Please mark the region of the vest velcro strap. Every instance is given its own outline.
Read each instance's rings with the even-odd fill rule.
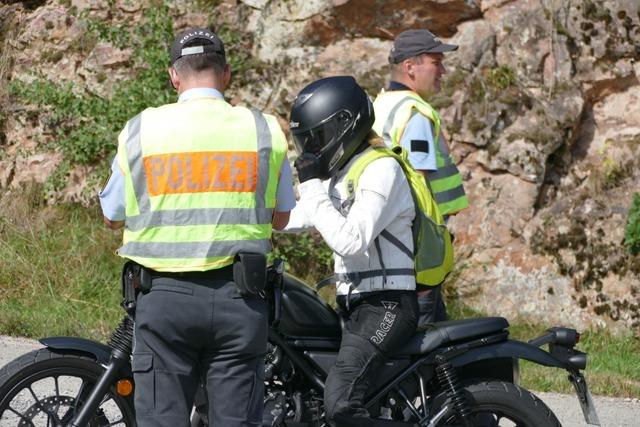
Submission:
[[[337,273],[321,281],[316,285],[316,289],[318,290],[326,286],[339,282],[343,282],[353,284],[354,287],[357,287],[363,279],[375,277],[382,277],[384,272],[387,276],[415,276],[415,272],[414,269],[406,268],[391,268],[383,270],[379,269],[360,272],[342,273]]]
[[[429,171],[428,174],[429,180],[435,180],[445,178],[459,174],[458,166],[452,163],[445,166],[441,167],[434,171]]]
[[[465,192],[463,186],[459,186],[452,189],[438,192],[434,194],[436,200],[438,204],[446,203],[457,199],[461,197],[465,196]]]

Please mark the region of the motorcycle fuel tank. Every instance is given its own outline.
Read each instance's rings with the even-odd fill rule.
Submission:
[[[316,292],[296,277],[285,274],[284,281],[284,290],[282,296],[282,312],[278,330],[286,336],[297,337],[340,338],[340,321],[336,312],[325,302],[319,296]]]

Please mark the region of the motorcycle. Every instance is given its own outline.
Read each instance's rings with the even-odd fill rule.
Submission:
[[[500,316],[433,323],[417,331],[414,337],[383,364],[371,385],[365,404],[373,420],[393,420],[426,427],[514,425],[532,427],[561,425],[552,411],[535,395],[518,385],[520,359],[565,370],[576,391],[586,423],[600,425],[583,372],[588,356],[575,348],[580,336],[574,329],[553,327],[543,335],[528,342],[509,339],[508,321]],[[133,399],[134,385],[130,362],[135,304],[135,293],[123,285],[125,317],[113,333],[108,345],[89,340],[71,337],[51,337],[40,340],[44,347],[21,356],[0,370],[0,426],[100,427],[115,426],[135,426]],[[263,426],[324,426],[323,392],[325,380],[339,349],[342,323],[337,313],[318,296],[317,292],[295,277],[282,272],[282,263],[277,263],[269,271],[270,280],[265,294],[270,306],[270,324],[264,376],[265,386]],[[208,426],[206,390],[201,385],[196,396],[191,419],[191,427]]]

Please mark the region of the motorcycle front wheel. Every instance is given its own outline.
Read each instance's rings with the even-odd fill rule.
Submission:
[[[57,354],[45,348],[30,352],[14,360],[0,370],[0,427],[20,427],[24,426],[35,427],[57,427],[69,424],[104,370],[101,365],[89,357],[77,354]],[[89,422],[87,427],[108,427],[112,426],[127,427],[135,427],[135,418],[132,399],[119,396],[112,387],[102,400],[99,407]]]
[[[474,426],[481,427],[516,427],[561,427],[560,423],[553,412],[538,398],[532,393],[514,384],[506,382],[481,382],[464,386],[464,394],[471,410],[471,419]],[[440,427],[448,427],[458,426],[462,425],[450,408],[436,425]],[[431,417],[446,405],[446,399],[445,395],[440,395],[431,407]]]

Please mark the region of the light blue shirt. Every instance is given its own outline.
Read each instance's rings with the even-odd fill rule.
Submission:
[[[436,157],[434,139],[431,123],[429,119],[419,113],[415,113],[409,121],[400,140],[400,144],[408,153],[408,159],[412,166],[417,170],[433,171],[437,169]]]
[[[105,186],[99,193],[99,198],[103,214],[107,218],[112,221],[120,221],[125,220],[125,178],[117,163],[115,157],[111,166],[111,174]],[[290,164],[286,157],[281,167],[276,197],[276,211],[285,212],[292,210],[296,206],[296,201],[293,186],[293,179]],[[191,99],[208,97],[223,98],[222,93],[213,88],[194,88],[183,92],[179,97],[178,102],[183,102]]]

